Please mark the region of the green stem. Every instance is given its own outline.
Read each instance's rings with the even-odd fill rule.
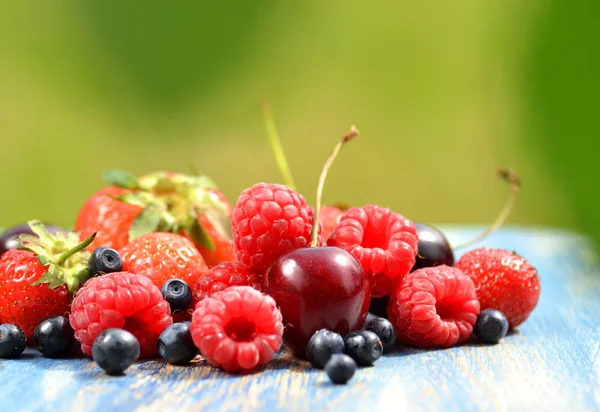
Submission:
[[[337,143],[332,152],[327,159],[322,170],[319,180],[317,190],[315,211],[311,235],[311,247],[316,247],[318,244],[318,229],[320,216],[320,212],[322,200],[322,194],[328,171],[340,151],[345,144],[354,138],[359,135],[359,131],[355,126],[351,126],[350,131]]]
[[[296,186],[287,161],[277,130],[268,101],[263,101],[262,106],[263,117],[269,141],[279,169],[283,177],[285,184],[294,190],[296,190]]]
[[[61,254],[56,262],[57,266],[61,265],[70,257],[76,253],[84,249],[92,243],[96,237],[96,233],[93,233],[92,235],[71,249],[68,250]]]

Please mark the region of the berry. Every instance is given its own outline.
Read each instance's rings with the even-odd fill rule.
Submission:
[[[284,324],[291,325],[285,329],[284,337],[286,345],[299,356],[305,353],[308,342],[317,330],[325,328],[344,335],[363,326],[368,311],[370,300],[369,282],[360,263],[350,254],[342,249],[334,247],[313,247],[299,249],[286,254],[276,261],[262,279],[262,290],[274,298],[283,316]]]
[[[33,339],[34,346],[44,356],[50,358],[59,358],[67,356],[70,352],[75,342],[74,332],[67,318],[63,316],[57,316],[48,319],[40,323],[36,328],[34,332]]]
[[[311,230],[313,222],[313,211],[302,196],[285,185],[260,183],[244,190],[241,194],[233,211],[232,217],[234,248],[235,254],[238,260],[248,266],[250,270],[260,276],[280,257],[284,254],[295,249],[309,247],[311,240]]]
[[[186,282],[180,279],[170,279],[165,282],[161,288],[161,292],[164,298],[168,303],[172,312],[181,311],[185,311],[190,305],[192,301],[192,294],[191,290]]]
[[[88,264],[90,253],[82,249],[93,241],[93,236],[80,244],[76,233],[58,232],[52,236],[39,221],[31,221],[30,225],[32,230],[38,236],[22,235],[20,240],[27,250],[10,250],[0,257],[0,323],[9,323],[18,326],[30,342],[37,324],[51,317],[64,315],[69,312],[70,294],[75,292],[89,277]]]
[[[364,329],[372,332],[376,334],[379,338],[383,346],[383,353],[390,351],[394,346],[396,342],[396,336],[393,325],[386,318],[375,317],[371,319],[367,319],[365,324]]]
[[[18,236],[22,234],[35,235],[28,224],[22,224],[12,227],[1,232],[0,237],[0,256],[9,250],[18,248],[19,243]],[[45,225],[46,229],[50,234],[54,234],[58,232],[64,232],[65,230],[57,226],[51,225]]]
[[[89,265],[89,272],[91,276],[94,276],[108,273],[119,272],[122,270],[122,261],[120,256],[116,250],[106,247],[100,247],[95,249],[90,258]]]
[[[166,328],[160,336],[158,340],[158,354],[168,363],[174,365],[183,365],[187,364],[197,356],[198,350],[194,344],[190,331],[190,322],[182,322],[180,323],[175,323]]]
[[[142,357],[151,357],[156,354],[158,337],[172,322],[169,305],[163,298],[161,292],[146,276],[123,272],[117,272],[90,279],[75,296],[71,306],[70,323],[74,330],[76,339],[80,342],[82,352],[91,357],[93,342],[103,330],[113,328],[124,329],[132,333],[140,344]]]
[[[325,366],[325,370],[330,380],[336,384],[345,384],[352,378],[356,371],[357,365],[355,361],[349,356],[345,354],[333,354]]]
[[[190,329],[194,343],[208,362],[229,372],[252,369],[270,361],[282,345],[283,324],[281,315],[273,299],[248,286],[234,286],[212,295],[200,301],[194,310]]]
[[[322,206],[320,213],[320,217],[321,223],[323,227],[323,231],[322,235],[324,239],[327,239],[333,234],[334,230],[345,210],[336,206]]]
[[[474,329],[474,334],[478,337],[481,342],[490,344],[497,343],[506,335],[509,325],[507,320],[503,313],[494,309],[486,309],[481,311],[477,318]]]
[[[509,323],[509,329],[516,327],[526,320],[537,305],[541,290],[540,278],[536,269],[526,260],[515,253],[506,250],[481,248],[468,252],[456,263],[456,267],[460,269],[473,280],[482,309],[497,309],[505,315]]]
[[[120,375],[140,357],[140,344],[134,335],[127,331],[122,329],[110,328],[101,332],[94,341],[92,349],[92,355],[95,362],[109,375]]]
[[[26,338],[24,333],[18,326],[10,324],[2,324],[0,327],[0,358],[10,359],[18,357],[26,349]]]
[[[329,361],[332,355],[336,354],[343,353],[345,348],[344,344],[344,340],[341,335],[332,331],[325,329],[321,329],[312,335],[306,349],[306,357],[313,366],[317,368],[324,368],[325,364]]]
[[[334,232],[328,241],[329,246],[336,246],[346,250],[358,259],[367,273],[370,280],[372,297],[380,297],[390,294],[393,288],[393,282],[398,280],[409,272],[415,262],[418,239],[414,223],[402,216],[387,209],[374,205],[368,205],[361,208],[350,208],[341,218]]]
[[[414,271],[426,267],[432,267],[441,265],[454,266],[454,256],[453,251],[445,235],[437,228],[431,225],[420,223],[415,223],[418,235],[418,251],[415,263],[411,271]]]
[[[345,353],[352,357],[359,366],[368,366],[372,365],[381,357],[383,350],[383,346],[381,341],[377,335],[373,332],[364,330],[352,332],[344,337]]]
[[[463,342],[468,339],[472,332],[480,307],[473,282],[459,269],[443,265],[432,268],[421,269],[405,276],[391,296],[388,311],[389,319],[395,327],[398,340],[403,344],[420,348],[445,347],[450,347]]]
[[[123,270],[129,272],[147,276],[160,289],[166,281],[173,278],[184,280],[189,285],[193,285],[209,270],[203,258],[191,241],[179,235],[171,233],[150,233],[134,240],[120,250],[123,262]]]
[[[190,239],[198,249],[209,265],[214,265],[234,258],[231,236],[231,206],[223,195],[206,176],[193,176],[164,172],[156,172],[137,178],[126,172],[117,170],[105,171],[104,178],[114,185],[101,190],[88,199],[79,212],[74,228],[81,232],[82,237],[98,231],[98,244],[119,250],[131,241],[140,236],[152,232],[170,232],[177,233]]]
[[[248,267],[242,263],[238,262],[222,262],[222,263],[209,269],[208,273],[200,278],[194,289],[194,297],[196,301],[200,301],[206,297],[223,290],[231,286],[250,286],[260,291],[260,286],[258,277],[253,273],[249,271]]]

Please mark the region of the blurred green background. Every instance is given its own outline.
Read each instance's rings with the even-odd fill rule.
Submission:
[[[186,172],[189,162],[215,179],[233,203],[242,189],[259,181],[281,181],[266,138],[259,107],[262,98],[269,99],[299,190],[312,202],[321,165],[337,139],[354,123],[362,131],[361,137],[346,148],[331,171],[324,198],[328,202],[344,201],[354,205],[373,203],[388,206],[416,220],[440,223],[491,223],[504,201],[507,188],[494,176],[498,166],[517,168],[525,184],[509,223],[565,227],[599,235],[597,182],[599,70],[598,1],[518,0],[492,1],[337,1],[269,2],[265,0],[229,2],[23,1],[0,2],[0,174],[3,183],[0,227],[35,218],[71,226],[82,203],[103,184],[99,173],[106,168],[121,167],[138,174],[158,169]]]

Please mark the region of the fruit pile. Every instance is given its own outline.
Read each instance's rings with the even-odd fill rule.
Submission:
[[[475,337],[485,343],[497,343],[512,329],[524,322],[537,304],[541,283],[534,267],[512,251],[485,249],[471,250],[455,263],[453,251],[444,235],[432,226],[415,223],[392,210],[376,205],[350,208],[320,205],[326,173],[343,145],[359,134],[354,127],[336,146],[322,170],[314,209],[289,185],[259,183],[242,191],[233,208],[211,180],[203,176],[158,172],[137,178],[127,172],[111,170],[103,175],[111,185],[92,195],[82,207],[71,232],[35,221],[4,232],[0,245],[0,358],[16,358],[31,344],[45,357],[58,358],[75,355],[78,351],[93,358],[108,374],[120,374],[140,358],[161,357],[172,365],[187,365],[200,355],[209,363],[228,372],[255,370],[271,361],[283,346],[325,372],[334,383],[346,383],[360,366],[369,366],[399,345],[421,348],[452,347]],[[502,173],[516,193],[518,178],[514,172]],[[488,232],[501,224],[506,211]]]

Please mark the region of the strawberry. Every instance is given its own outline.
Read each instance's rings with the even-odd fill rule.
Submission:
[[[137,178],[126,172],[118,170],[110,170],[104,173],[104,177],[112,186],[102,189],[86,201],[80,211],[75,224],[75,229],[80,231],[82,238],[94,232],[98,233],[97,245],[119,249],[138,237],[151,232],[171,232],[181,234],[192,241],[210,266],[234,259],[231,237],[231,205],[210,179],[204,176],[193,176],[164,172],[156,172]]]
[[[33,221],[29,223],[32,230],[37,236],[21,235],[19,239],[23,250],[12,249],[0,257],[0,323],[11,323],[21,328],[30,342],[34,330],[39,323],[53,316],[65,315],[69,312],[70,296],[89,278],[88,265],[90,253],[84,249],[94,240],[94,235],[79,244],[79,237],[74,233],[60,232],[50,234],[40,221]]]

